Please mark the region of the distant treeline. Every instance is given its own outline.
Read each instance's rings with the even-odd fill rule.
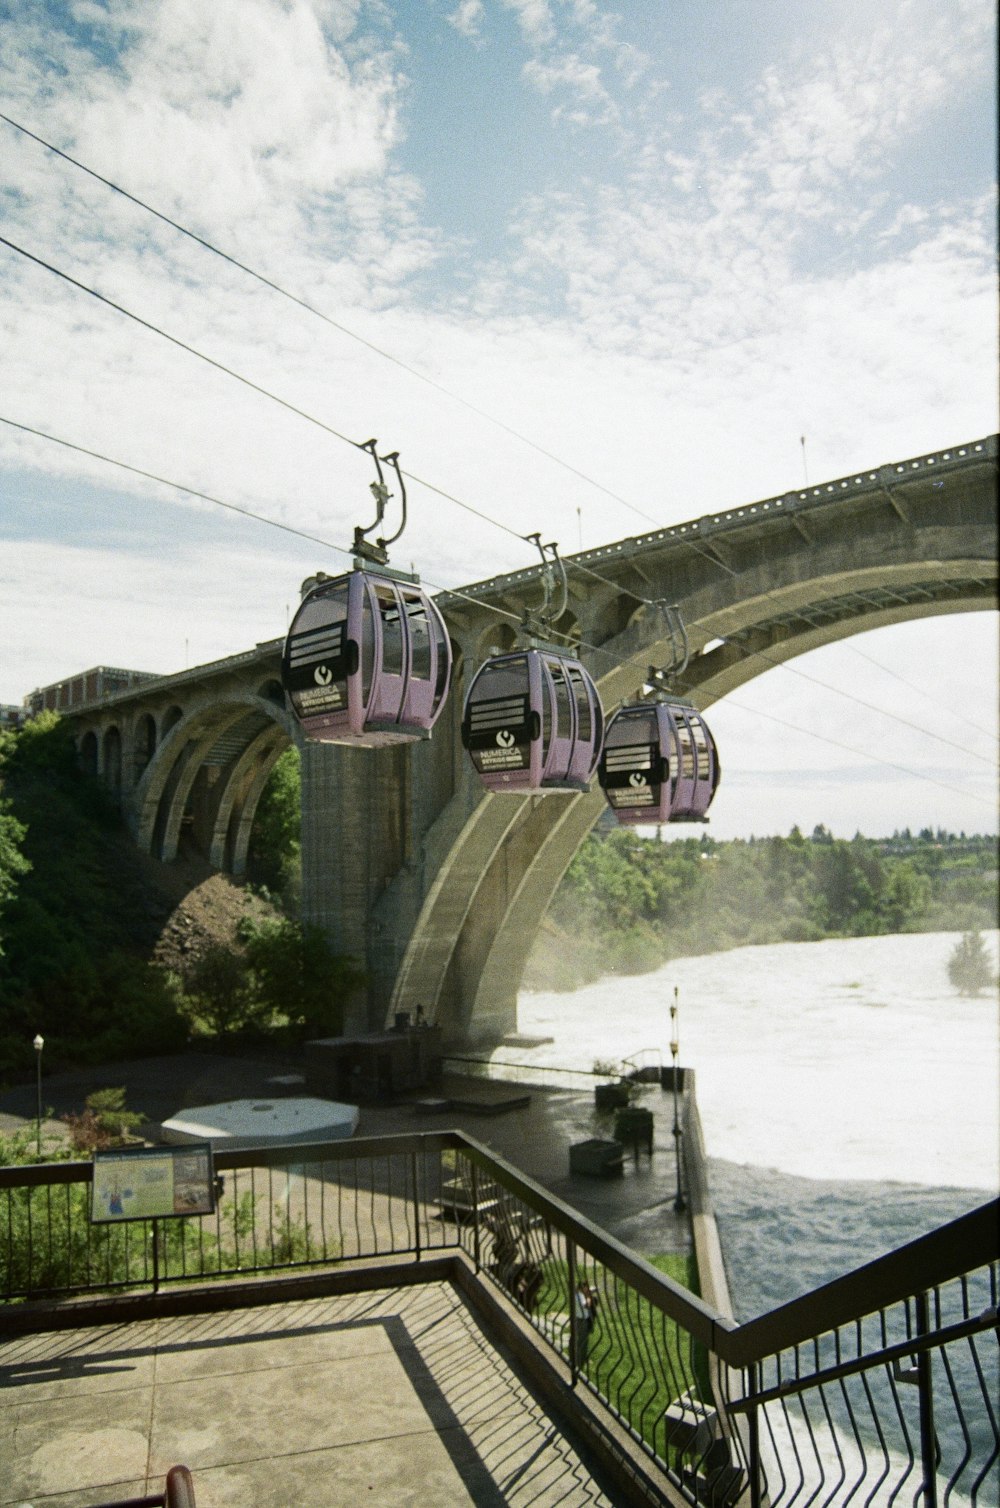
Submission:
[[[924,830],[914,835],[907,829],[887,839],[836,839],[821,825],[807,838],[795,827],[788,836],[719,842],[706,835],[662,843],[622,828],[592,834],[577,853],[550,907],[524,981],[529,988],[571,988],[607,972],[637,973],[652,969],[673,957],[696,955],[747,945],[915,931],[966,930],[997,927],[997,838]]]

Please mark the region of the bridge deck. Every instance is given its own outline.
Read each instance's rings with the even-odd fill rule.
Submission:
[[[159,1491],[168,1467],[183,1461],[193,1472],[198,1508],[222,1508],[251,1502],[263,1508],[329,1508],[407,1504],[612,1505],[573,1448],[481,1331],[449,1285],[430,1286],[31,1336],[0,1345],[0,1389],[11,1389],[0,1412],[0,1503],[73,1508]]]

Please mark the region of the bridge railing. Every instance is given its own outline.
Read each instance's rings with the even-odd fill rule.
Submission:
[[[780,1309],[738,1327],[471,1138],[455,1132],[218,1153],[215,1165],[225,1184],[214,1216],[93,1227],[88,1218],[90,1162],[0,1169],[0,1295],[15,1322],[20,1299],[47,1299],[281,1271],[454,1253],[472,1279],[503,1295],[574,1385],[611,1416],[666,1475],[674,1499],[694,1504],[796,1505],[995,1504],[998,1500],[998,1201]]]

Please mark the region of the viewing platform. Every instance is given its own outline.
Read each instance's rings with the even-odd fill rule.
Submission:
[[[384,1134],[316,1143],[215,1148],[215,1200],[197,1214],[92,1222],[91,1195],[100,1161],[0,1167],[0,1505],[4,1508],[103,1508],[162,1491],[168,1467],[190,1467],[198,1508],[349,1504],[667,1505],[671,1508],[846,1508],[850,1502],[995,1503],[1000,1444],[995,1408],[1000,1264],[997,1200],[770,1312],[737,1325],[711,1291],[716,1275],[706,1260],[707,1191],[691,1073],[682,1092],[684,1207],[673,1208],[675,1161],[660,1115],[652,1153],[627,1154],[621,1178],[573,1177],[567,1162],[586,1096],[530,1094],[529,1104],[477,1122],[486,1137],[530,1144],[540,1164],[534,1173],[461,1129],[433,1129],[413,1104],[390,1107]],[[697,1248],[702,1297],[637,1255],[634,1243],[661,1250]],[[585,1200],[601,1204],[617,1236],[580,1208]],[[657,1087],[650,1102],[673,1100]]]
[[[559,1431],[499,1348],[489,1342],[459,1294],[445,1281],[414,1287],[33,1335],[0,1344],[0,1385],[5,1403],[0,1414],[0,1503],[55,1508],[111,1502],[161,1491],[168,1467],[183,1461],[194,1475],[197,1508],[221,1508],[252,1503],[258,1508],[354,1508],[363,1504],[498,1508],[506,1504],[610,1507],[614,1503],[577,1447]]]

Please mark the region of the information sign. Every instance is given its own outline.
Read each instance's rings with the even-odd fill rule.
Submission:
[[[211,1144],[207,1143],[172,1147],[132,1148],[93,1152],[91,1222],[99,1223],[212,1214],[215,1207],[215,1187]]]

